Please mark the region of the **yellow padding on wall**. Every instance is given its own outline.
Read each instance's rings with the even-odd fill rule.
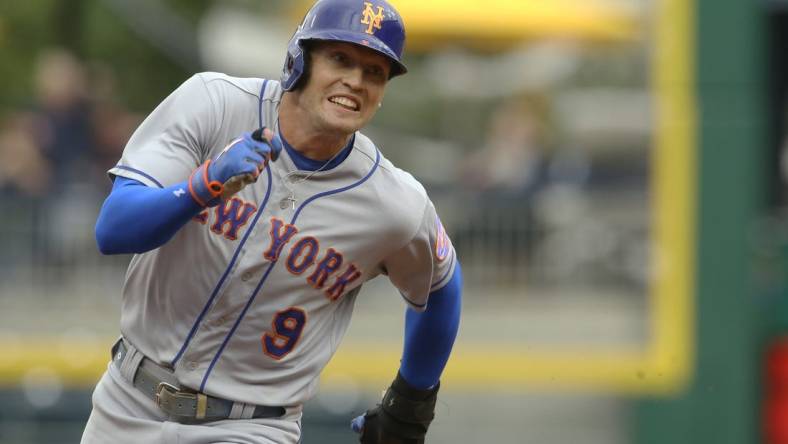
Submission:
[[[622,7],[620,1],[616,6],[612,2],[595,0],[498,0],[470,1],[441,0],[396,0],[391,2],[401,14],[406,25],[407,39],[407,50],[426,50],[444,42],[461,41],[466,44],[483,43],[479,48],[493,49],[503,43],[532,38],[571,38],[586,41],[615,42],[636,40],[642,36],[642,18],[638,17],[635,9]],[[300,3],[294,11],[295,20],[300,20],[314,1],[308,0]]]
[[[491,350],[489,345],[464,343],[457,346],[444,375],[443,384],[452,390],[512,390],[541,388],[604,391],[624,393],[654,393],[667,391],[676,384],[676,371],[670,371],[669,363],[649,362],[648,354],[634,350],[630,353],[615,351],[606,352],[563,348],[554,351],[518,350],[516,346]],[[0,362],[0,385],[9,386],[18,385],[33,375],[40,375],[42,371],[59,379],[65,387],[92,387],[105,370],[110,358],[109,349],[114,340],[109,337],[105,343],[90,343],[60,341],[54,338],[22,342],[0,341],[3,352]],[[386,387],[393,379],[399,366],[401,344],[368,344],[348,343],[343,346],[325,370],[323,376],[323,387],[330,388],[334,385],[349,381],[362,388],[374,390]]]

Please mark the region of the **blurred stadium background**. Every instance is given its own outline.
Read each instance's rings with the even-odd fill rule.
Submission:
[[[407,22],[409,75],[391,82],[384,105],[367,131],[395,163],[412,173],[428,187],[463,262],[467,280],[463,321],[455,353],[445,375],[437,416],[430,433],[431,443],[628,444],[707,444],[788,443],[788,231],[784,208],[788,200],[788,156],[784,155],[788,66],[788,0],[489,0],[485,1],[393,0]],[[287,40],[310,2],[277,0],[37,0],[0,3],[0,213],[8,223],[0,231],[0,443],[77,443],[90,408],[90,392],[106,365],[118,328],[120,287],[129,257],[100,257],[93,238],[95,216],[111,185],[104,172],[116,162],[131,131],[160,100],[195,71],[219,71],[238,76],[278,78]],[[355,443],[348,421],[374,403],[397,369],[404,307],[389,284],[374,280],[362,294],[348,337],[324,376],[320,395],[306,407],[304,443]]]

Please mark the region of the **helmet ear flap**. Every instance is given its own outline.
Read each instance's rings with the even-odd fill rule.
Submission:
[[[306,82],[309,76],[309,72],[310,58],[308,40],[295,43],[296,51],[288,51],[285,61],[281,83],[284,91],[292,91],[301,88]]]
[[[285,61],[283,68],[281,80],[282,86],[285,91],[289,91],[295,88],[302,76],[305,68],[304,52],[300,45],[298,40],[291,40],[290,45],[289,43]]]

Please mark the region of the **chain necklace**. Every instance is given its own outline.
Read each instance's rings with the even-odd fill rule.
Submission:
[[[304,182],[317,173],[324,170],[339,154],[345,150],[346,147],[340,149],[329,159],[325,162],[316,170],[312,171],[305,176],[289,184],[290,178],[301,171],[299,170],[294,170],[287,173],[283,179],[283,186],[288,190],[289,194],[288,196],[280,200],[280,208],[284,210],[290,204],[292,210],[295,210],[295,207],[297,200],[295,196],[295,186]]]

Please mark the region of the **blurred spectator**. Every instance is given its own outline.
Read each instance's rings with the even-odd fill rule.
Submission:
[[[27,111],[8,114],[0,123],[0,187],[11,189],[25,197],[47,197],[60,200],[73,187],[99,189],[109,187],[106,172],[118,159],[126,142],[141,119],[139,115],[130,112],[118,102],[113,72],[107,66],[96,64],[87,68],[70,53],[59,49],[49,49],[41,53],[35,66],[35,95]]]
[[[107,65],[95,63],[88,67],[91,81],[90,98],[93,109],[92,121],[94,142],[92,163],[93,179],[101,187],[109,187],[110,183],[106,173],[119,159],[126,143],[133,132],[143,119],[142,115],[128,111],[118,100],[119,96],[116,89],[116,78],[114,73]]]
[[[474,281],[501,284],[521,282],[538,235],[533,212],[534,195],[543,187],[547,179],[549,149],[547,109],[545,99],[535,96],[510,99],[500,104],[494,111],[489,122],[483,147],[470,153],[463,163],[458,180],[471,194],[471,202],[466,207],[465,225],[457,228],[452,236],[456,247],[480,273],[470,275]]]
[[[34,79],[35,95],[27,111],[9,114],[0,124],[0,185],[6,196],[0,203],[0,210],[12,215],[11,226],[0,238],[5,243],[13,241],[19,245],[11,252],[0,258],[0,264],[10,269],[26,255],[34,266],[57,265],[56,270],[65,271],[64,265],[96,253],[92,229],[102,199],[110,185],[106,172],[117,160],[124,146],[140,119],[119,104],[114,84],[114,73],[103,64],[87,67],[69,52],[59,49],[49,49],[41,52],[35,65]],[[49,277],[57,283],[63,277],[60,272]]]
[[[481,149],[473,151],[463,164],[460,180],[473,191],[481,192],[486,199],[496,201],[509,198],[521,198],[533,192],[544,179],[548,144],[547,140],[546,115],[544,101],[536,98],[519,98],[504,102],[493,112],[484,145]]]
[[[90,156],[94,148],[91,114],[87,93],[87,81],[84,68],[72,54],[60,49],[52,49],[41,52],[35,68],[35,95],[34,111],[36,115],[34,134],[38,145],[51,166],[52,177],[51,184],[54,192],[62,192],[66,185],[84,180],[84,174],[90,162]]]
[[[33,136],[33,115],[20,113],[9,117],[0,128],[0,187],[8,198],[10,194],[25,197],[42,197],[50,187],[50,169],[48,160],[43,156]]]
[[[41,53],[35,66],[35,96],[32,105],[32,124],[29,129],[37,150],[43,155],[44,162],[49,164],[51,192],[59,194],[66,188],[77,186],[108,187],[106,172],[118,159],[126,142],[141,119],[118,102],[114,74],[106,65],[96,64],[87,67],[68,52],[60,49],[49,49]]]

